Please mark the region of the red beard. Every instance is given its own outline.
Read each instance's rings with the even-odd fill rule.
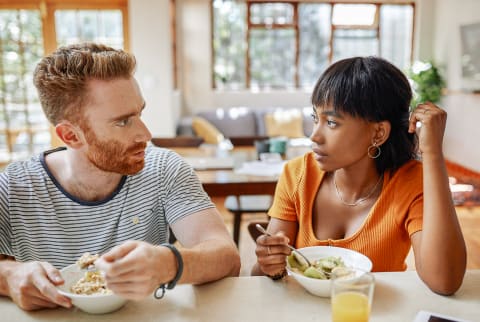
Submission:
[[[146,146],[146,142],[138,143],[130,147],[125,146],[116,140],[104,141],[99,140],[91,130],[87,129],[85,133],[86,138],[90,146],[87,152],[88,159],[98,168],[104,171],[117,173],[125,175],[132,175],[137,173],[143,169],[145,162],[144,158],[133,157],[134,154],[145,150]]]

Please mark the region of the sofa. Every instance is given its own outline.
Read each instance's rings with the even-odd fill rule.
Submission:
[[[262,108],[240,107],[230,107],[198,112],[194,116],[182,117],[177,128],[177,135],[182,136],[202,136],[202,131],[206,132],[216,130],[226,138],[233,139],[238,139],[250,137],[271,137],[284,136],[289,138],[308,137],[312,133],[313,127],[313,121],[311,115],[312,111],[312,107],[286,108],[278,107]],[[211,138],[203,136],[207,143]]]

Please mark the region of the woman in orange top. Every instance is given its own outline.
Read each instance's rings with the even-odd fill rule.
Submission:
[[[319,79],[312,94],[314,129],[311,136],[313,151],[287,163],[278,183],[273,204],[269,212],[271,219],[267,229],[273,236],[262,235],[257,240],[257,262],[252,270],[252,275],[267,275],[275,279],[285,275],[285,258],[290,252],[286,245],[290,243],[297,247],[328,245],[350,248],[366,255],[373,261],[373,271],[400,271],[406,269],[405,259],[411,246],[414,252],[417,272],[430,289],[441,294],[452,294],[461,286],[466,266],[466,248],[451,197],[442,149],[442,143],[446,122],[446,112],[431,103],[420,104],[410,115],[409,110],[412,94],[408,81],[401,71],[383,59],[372,57],[357,57],[340,61],[329,67]],[[417,122],[422,123],[417,137],[416,130]],[[421,154],[421,162],[416,160],[418,150]]]

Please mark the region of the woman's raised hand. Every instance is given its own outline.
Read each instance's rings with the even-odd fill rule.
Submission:
[[[447,113],[437,106],[430,102],[419,104],[410,116],[409,125],[409,133],[415,133],[417,122],[421,122],[421,126],[418,133],[419,139],[419,148],[422,154],[442,154],[443,137],[446,125]]]

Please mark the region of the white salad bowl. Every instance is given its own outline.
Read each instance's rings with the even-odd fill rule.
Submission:
[[[368,257],[356,251],[344,248],[329,246],[313,246],[297,249],[301,252],[313,263],[315,261],[323,258],[332,256],[339,257],[342,259],[346,267],[352,267],[360,269],[367,272],[370,272],[372,268],[372,262]],[[330,291],[331,281],[328,279],[319,279],[308,277],[300,273],[292,270],[287,260],[287,270],[290,276],[294,276],[292,277],[309,292],[314,295],[322,297],[330,297]]]

